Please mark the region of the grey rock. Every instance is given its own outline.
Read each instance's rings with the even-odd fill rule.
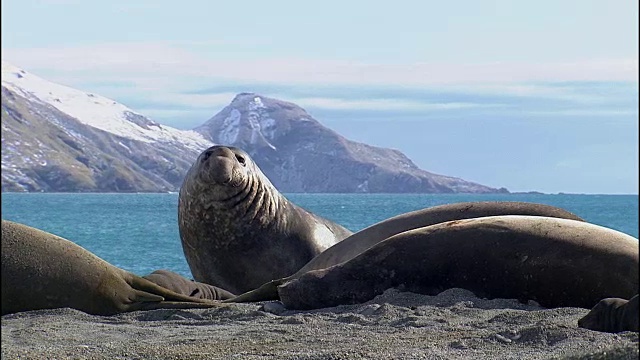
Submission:
[[[262,311],[270,313],[277,315],[279,315],[283,313],[288,310],[284,307],[284,305],[279,301],[270,301],[272,302],[268,302],[264,303],[260,309]]]

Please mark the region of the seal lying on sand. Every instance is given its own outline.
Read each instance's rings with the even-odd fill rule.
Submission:
[[[520,202],[495,201],[493,202],[466,202],[441,205],[401,214],[375,224],[352,235],[321,253],[294,274],[284,279],[279,279],[263,284],[260,288],[248,292],[228,301],[231,302],[245,302],[273,300],[278,298],[276,287],[285,282],[297,278],[309,271],[323,269],[350,260],[374,245],[392,236],[405,231],[449,221],[489,216],[506,215],[526,215],[562,218],[583,221],[579,216],[560,208],[543,204]]]
[[[233,298],[235,295],[223,289],[211,285],[198,282],[188,279],[172,271],[162,269],[154,271],[150,274],[142,277],[163,287],[181,294],[201,299],[216,300],[221,300]]]
[[[520,202],[496,201],[492,202],[466,202],[441,205],[398,215],[373,225],[354,234],[333,246],[314,258],[296,273],[300,275],[309,271],[326,268],[350,260],[377,243],[402,232],[414,229],[448,221],[490,216],[505,215],[528,215],[561,218],[583,221],[579,216],[560,208],[543,204]]]
[[[597,303],[587,315],[578,321],[578,325],[583,328],[599,331],[615,333],[625,331],[639,331],[639,320],[640,316],[639,303],[639,295],[635,295],[630,300],[626,300],[619,298],[606,298]]]
[[[6,314],[31,310],[68,307],[97,315],[111,315],[128,311],[157,309],[162,308],[198,308],[222,306],[213,302],[194,298],[176,293],[112,265],[72,242],[52,234],[18,223],[2,220],[1,254],[1,299],[2,315]]]
[[[245,151],[233,147],[213,146],[202,153],[189,170],[180,189],[178,214],[180,234],[185,255],[195,280],[220,287],[234,293],[241,293],[255,288],[266,282],[293,274],[319,253],[353,233],[339,225],[311,213],[288,201],[271,183]]]
[[[621,232],[580,221],[545,217],[509,215],[451,221],[400,233],[376,245],[349,261],[326,269],[311,271],[278,287],[279,298],[288,309],[309,309],[364,302],[393,287],[421,294],[434,295],[446,289],[457,287],[472,291],[481,297],[533,300],[545,307],[577,307],[590,308],[601,299],[608,297],[629,298],[638,293],[638,240]]]

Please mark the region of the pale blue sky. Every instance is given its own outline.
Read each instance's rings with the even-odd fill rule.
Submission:
[[[638,1],[321,1],[314,2],[296,1],[125,1],[23,0],[2,2],[2,58],[47,79],[110,97],[160,122],[180,128],[191,128],[205,122],[241,91],[250,91],[298,103],[324,124],[353,140],[399,149],[426,170],[517,191],[601,193],[638,193]]]

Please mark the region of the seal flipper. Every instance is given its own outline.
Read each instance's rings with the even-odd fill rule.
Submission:
[[[161,302],[165,300],[164,297],[151,293],[144,291],[134,289],[133,295],[129,297],[129,301],[132,303],[145,302]]]
[[[172,301],[192,303],[213,304],[213,300],[201,299],[192,297],[178,293],[163,287],[146,279],[125,271],[123,271],[123,277],[132,288],[136,290],[139,290],[150,295],[155,295],[161,297],[160,301],[167,300],[168,302]]]
[[[227,306],[226,304],[222,304],[213,301],[189,297],[178,293],[172,294],[173,292],[151,282],[152,285],[158,286],[159,290],[152,293],[136,288],[133,289],[133,297],[129,298],[130,302],[126,307],[125,311],[151,310],[160,309],[183,309],[206,308],[210,308]],[[137,279],[146,280],[133,275],[130,280],[130,285],[137,285],[144,288],[147,284]],[[154,293],[157,292],[170,295],[170,297],[184,298],[184,301],[165,301],[164,297]],[[152,291],[154,286],[151,286]]]
[[[276,287],[291,279],[287,278],[283,278],[281,279],[273,280],[260,286],[259,288],[249,291],[229,299],[221,301],[224,303],[235,303],[254,302],[274,300],[279,300],[279,295]]]

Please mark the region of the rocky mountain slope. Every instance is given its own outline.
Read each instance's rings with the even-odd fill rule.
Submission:
[[[372,146],[348,140],[337,133],[323,126],[303,109],[294,104],[250,93],[240,93],[230,104],[204,124],[194,129],[212,142],[240,147],[249,153],[278,189],[285,192],[324,192],[447,193],[485,193],[508,192],[505,188],[496,189],[457,178],[430,173],[419,168],[400,151]]]
[[[99,191],[107,192],[118,191],[174,191],[178,189],[186,172],[201,151],[213,144],[194,131],[182,131],[159,124],[110,99],[49,82],[3,61],[2,66],[2,191],[52,191],[56,192]]]

